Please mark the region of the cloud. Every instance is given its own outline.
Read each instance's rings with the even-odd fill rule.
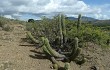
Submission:
[[[103,5],[99,5],[94,7],[97,9],[99,9],[99,11],[100,12],[96,13],[93,14],[95,18],[100,19],[110,19],[110,13],[109,15],[110,12],[109,7],[110,9],[110,4],[105,4]]]
[[[66,0],[30,0],[32,1],[28,0],[2,0],[0,6],[0,14],[4,16],[9,15],[13,18],[18,18],[22,17],[27,14],[30,15],[32,15],[37,17],[46,16],[44,15],[48,16],[52,16],[60,12],[63,12],[65,14],[70,16],[70,15],[74,16],[75,14],[75,16],[80,13],[83,13],[81,14],[86,15],[94,17],[100,19],[102,19],[103,16],[103,19],[108,18],[110,17],[107,16],[108,12],[106,12],[107,10],[110,6],[109,4],[107,5],[101,6],[103,5],[99,6],[91,6],[87,4],[82,1],[76,0],[68,0],[70,1]]]
[[[4,15],[4,17],[12,19],[14,18],[10,15]]]

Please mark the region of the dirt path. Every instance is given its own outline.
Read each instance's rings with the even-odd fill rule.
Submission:
[[[24,42],[23,41],[22,43],[21,38],[25,38],[26,36],[26,31],[25,31],[23,26],[19,24],[15,24],[14,26],[13,24],[14,30],[11,32],[0,31],[0,65],[1,63],[0,68],[1,68],[0,70],[6,70],[4,69],[11,70],[42,70],[42,66],[43,68],[44,66],[45,70],[49,70],[49,63],[51,63],[47,60],[40,60],[29,57],[29,55],[33,55],[33,57],[35,53],[31,52],[30,51],[30,50],[34,50],[35,48],[36,47],[26,46],[18,46],[21,44],[29,44]]]
[[[26,38],[26,34],[25,27],[23,25],[17,24],[15,24],[13,25],[14,29],[12,32],[0,31],[0,70],[53,70],[50,68],[52,64],[51,63],[49,60],[45,59],[39,59],[35,57],[35,54],[39,55],[38,54],[38,53],[35,52],[37,51],[39,52],[39,49],[35,49],[35,47],[33,46],[21,46],[19,45],[24,45],[24,44],[28,45],[29,44],[23,41],[22,42],[22,38]],[[110,70],[110,51],[109,49],[103,50],[98,46],[93,44],[89,44],[89,47],[85,47],[82,53],[84,54],[87,59],[87,62],[81,66],[80,65],[76,65],[76,64],[72,62],[70,65],[71,65],[71,69],[69,70],[96,70],[94,69],[90,68],[95,66],[97,69],[98,70]]]

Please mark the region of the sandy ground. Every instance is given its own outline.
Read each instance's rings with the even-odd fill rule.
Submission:
[[[2,31],[0,31],[0,70],[53,70],[50,67],[52,66],[51,62],[47,59],[42,59],[40,56],[38,57],[39,54],[37,53],[41,51],[40,49],[35,49],[35,47],[33,46],[29,46],[30,44],[23,41],[21,40],[24,38],[26,38],[26,32],[24,28],[26,28],[22,25],[18,24],[14,24],[14,26],[13,24],[14,30],[10,32]],[[71,69],[69,70],[95,70],[95,69],[92,68],[94,67],[98,68],[96,70],[106,70],[110,70],[110,50],[108,49],[102,49],[101,47],[90,43],[88,47],[83,48],[84,50],[82,52],[85,56],[87,58],[87,62],[85,64],[81,65],[82,66],[76,64],[73,62],[71,62]],[[21,45],[27,45],[25,46],[19,46]],[[35,56],[36,55],[38,56]]]
[[[45,70],[49,70],[49,62],[51,65],[50,61],[45,59],[46,60],[36,59],[35,59],[29,56],[32,55],[34,56],[35,53],[34,53],[29,50],[34,50],[35,48],[36,47],[28,46],[18,46],[23,44],[28,45],[28,43],[22,42],[21,38],[26,38],[26,31],[25,31],[23,26],[18,24],[15,25],[14,26],[14,30],[11,32],[0,31],[0,65],[1,63],[0,68],[1,68],[0,70],[3,70],[1,69],[6,70],[4,69],[11,70],[43,70],[41,69],[45,68]]]

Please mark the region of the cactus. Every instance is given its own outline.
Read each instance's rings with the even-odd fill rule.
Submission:
[[[44,38],[44,45],[46,46],[43,46],[45,52],[46,52],[52,56],[59,58],[65,58],[65,55],[60,54],[53,49],[51,47],[49,43],[49,40],[46,38]],[[43,38],[42,37],[42,39],[43,39]]]
[[[83,57],[81,60],[76,60],[78,59],[75,60],[76,64],[77,64],[81,65],[85,63],[87,59]]]
[[[65,46],[66,40],[66,30],[65,23],[65,19],[64,15],[60,14],[59,17],[59,23],[60,35],[61,44],[61,48]]]
[[[70,70],[70,64],[69,63],[65,63],[64,70]]]
[[[63,33],[62,28],[61,17],[61,13],[59,16],[59,25],[60,37],[60,44],[61,44],[60,46],[62,49],[63,45]]]
[[[34,38],[31,33],[31,31],[30,33],[28,30],[27,35],[31,40],[37,44],[40,42]]]
[[[59,68],[57,64],[53,64],[53,68],[58,70],[58,68]]]
[[[61,20],[62,28],[63,40],[63,44],[67,43],[66,42],[66,33],[65,20],[65,16],[63,15],[61,15]]]
[[[80,54],[81,50],[78,46],[78,38],[76,36],[75,40],[75,43],[73,49],[72,47],[72,52],[70,56],[70,61],[72,61]]]
[[[44,37],[41,37],[42,43],[43,43],[42,47],[43,51],[46,55],[51,56],[50,52],[48,50],[45,45],[45,41]]]
[[[81,14],[79,14],[78,17],[77,28],[77,32],[78,34],[80,29],[81,23]]]
[[[70,57],[70,61],[71,61],[75,60],[78,55],[80,54],[81,50],[81,48],[77,48],[76,52],[72,55]]]
[[[58,62],[54,57],[51,57],[51,60],[53,64],[57,64],[58,68],[62,67],[61,66]]]
[[[42,46],[43,50],[43,51],[46,55],[51,56],[52,56],[48,50],[45,46],[45,45]]]
[[[65,67],[61,67],[61,66],[58,62],[54,57],[51,57],[51,59],[53,63],[55,69],[62,70],[70,70],[70,65],[67,61],[64,66]]]
[[[66,62],[75,61],[78,65],[79,64],[85,63],[86,59],[85,61],[85,58],[78,60],[77,59],[81,51],[81,48],[79,48],[79,44],[78,41],[79,41],[77,37],[74,39],[74,45],[70,51],[66,50],[68,49],[67,43],[68,43],[66,40],[66,33],[65,20],[65,16],[61,14],[58,16],[59,23],[59,27],[60,37],[60,42],[58,43],[57,43],[59,40],[59,35],[57,39],[50,39],[52,40],[56,40],[54,42],[52,41],[50,44],[49,42],[51,35],[49,38],[49,35],[47,39],[45,35],[45,37],[41,37],[40,35],[43,45],[42,43],[42,48],[44,52],[48,57],[49,55],[49,60],[50,58],[53,64],[53,68],[57,69],[58,70],[63,70],[61,69],[65,70],[69,70],[70,68],[70,64]],[[78,17],[77,28],[77,36],[78,36],[81,24],[81,13]],[[40,43],[40,39],[39,41],[34,38],[29,31],[28,33],[27,31],[27,34],[31,40],[35,42],[36,43]],[[58,63],[57,59],[54,58],[61,58],[62,61],[67,63],[65,63],[65,66],[64,67],[60,67],[62,66]],[[58,52],[54,50],[51,46],[55,46],[56,48],[56,44],[59,44],[60,43],[60,48],[56,50],[58,50]],[[46,29],[44,28],[42,31],[45,33]],[[47,26],[46,28],[48,28]],[[57,34],[56,35],[57,37]],[[58,53],[59,52],[61,53]]]
[[[70,56],[74,54],[76,51],[78,47],[78,40],[77,36],[74,40],[74,46],[72,47],[72,51]]]

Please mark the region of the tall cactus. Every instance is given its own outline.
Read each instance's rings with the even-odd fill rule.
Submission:
[[[61,14],[59,14],[59,24],[60,36],[60,46],[62,49],[63,45],[63,34],[62,29],[61,18]]]
[[[79,14],[78,17],[77,28],[77,32],[78,34],[80,29],[81,23],[81,14]]]
[[[67,43],[66,42],[66,32],[65,21],[65,17],[62,13],[61,18],[62,29],[63,39],[63,44]]]
[[[61,47],[65,47],[64,46],[66,42],[66,31],[65,22],[65,18],[63,14],[60,14],[59,17],[59,24],[60,34],[61,46]]]

